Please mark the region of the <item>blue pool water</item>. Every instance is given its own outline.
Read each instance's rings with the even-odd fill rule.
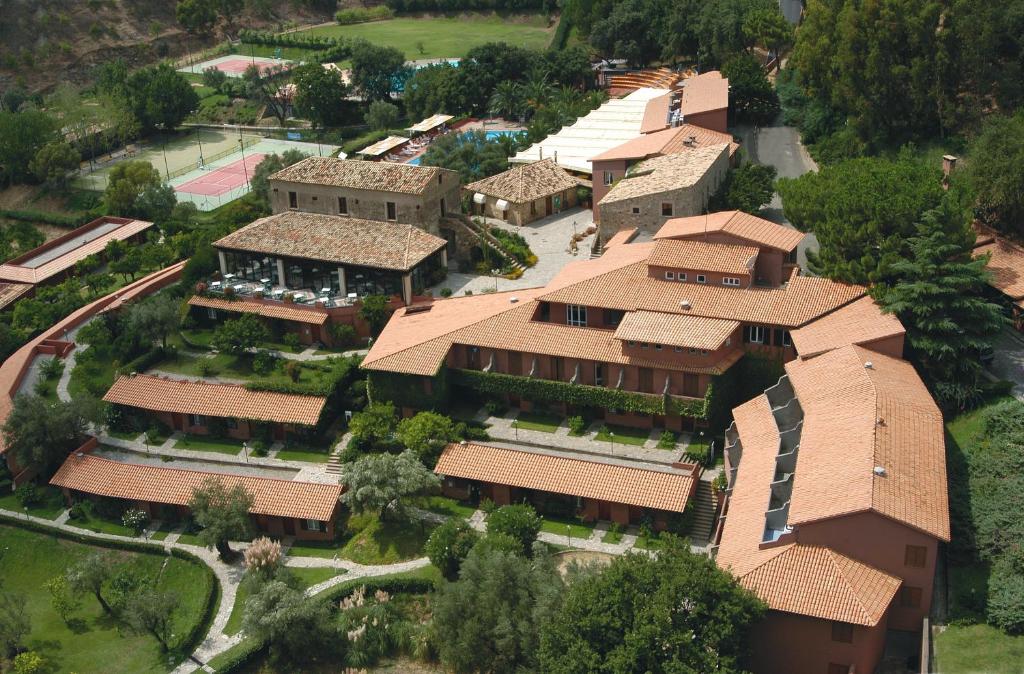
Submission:
[[[525,131],[519,130],[491,130],[485,132],[486,140],[491,141],[503,136],[512,136],[514,137],[519,136],[525,133]],[[468,131],[461,134],[465,136],[472,133],[472,131]]]
[[[413,159],[405,163],[412,165],[417,165],[417,166],[421,164],[421,158],[422,157],[418,156]]]

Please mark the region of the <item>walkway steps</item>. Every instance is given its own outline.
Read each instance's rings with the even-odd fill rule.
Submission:
[[[709,540],[712,534],[717,503],[710,482],[703,480],[699,480],[694,497],[694,520],[691,532],[691,538],[695,541],[699,540],[704,541]]]

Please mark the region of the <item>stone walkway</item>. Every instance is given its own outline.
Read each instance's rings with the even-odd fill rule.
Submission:
[[[689,444],[689,434],[683,434],[683,440],[678,441],[674,450],[657,449],[660,431],[652,430],[644,445],[640,446],[618,442],[610,442],[596,439],[598,432],[604,424],[600,421],[593,422],[581,436],[571,436],[565,419],[553,433],[514,427],[514,423],[519,410],[512,410],[501,417],[490,416],[484,411],[479,412],[474,419],[489,425],[487,432],[494,439],[516,444],[644,461],[658,463],[670,464],[681,460]]]

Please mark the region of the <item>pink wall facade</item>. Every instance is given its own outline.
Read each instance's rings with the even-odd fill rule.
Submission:
[[[769,611],[761,622],[755,627],[751,636],[752,669],[755,674],[830,674],[830,666],[839,665],[847,666],[849,671],[858,674],[872,674],[884,650],[886,623],[884,616],[875,627],[853,626],[852,642],[846,643],[833,640],[833,622],[779,611]]]

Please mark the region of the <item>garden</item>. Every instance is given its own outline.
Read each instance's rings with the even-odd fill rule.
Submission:
[[[212,572],[200,562],[163,553],[101,548],[46,533],[4,525],[0,527],[0,576],[4,578],[5,601],[18,601],[23,627],[22,648],[41,659],[42,665],[37,671],[96,671],[99,662],[104,672],[119,673],[166,672],[183,659],[202,635],[217,602],[218,590]]]
[[[1024,654],[1024,592],[1017,555],[1024,539],[1019,516],[1019,498],[1024,489],[1021,477],[1024,473],[1024,404],[1009,397],[995,395],[983,406],[950,419],[947,423],[947,472],[949,479],[952,538],[948,554],[948,607],[947,626],[934,638],[936,672],[976,671],[982,662],[989,672],[1016,672]]]

